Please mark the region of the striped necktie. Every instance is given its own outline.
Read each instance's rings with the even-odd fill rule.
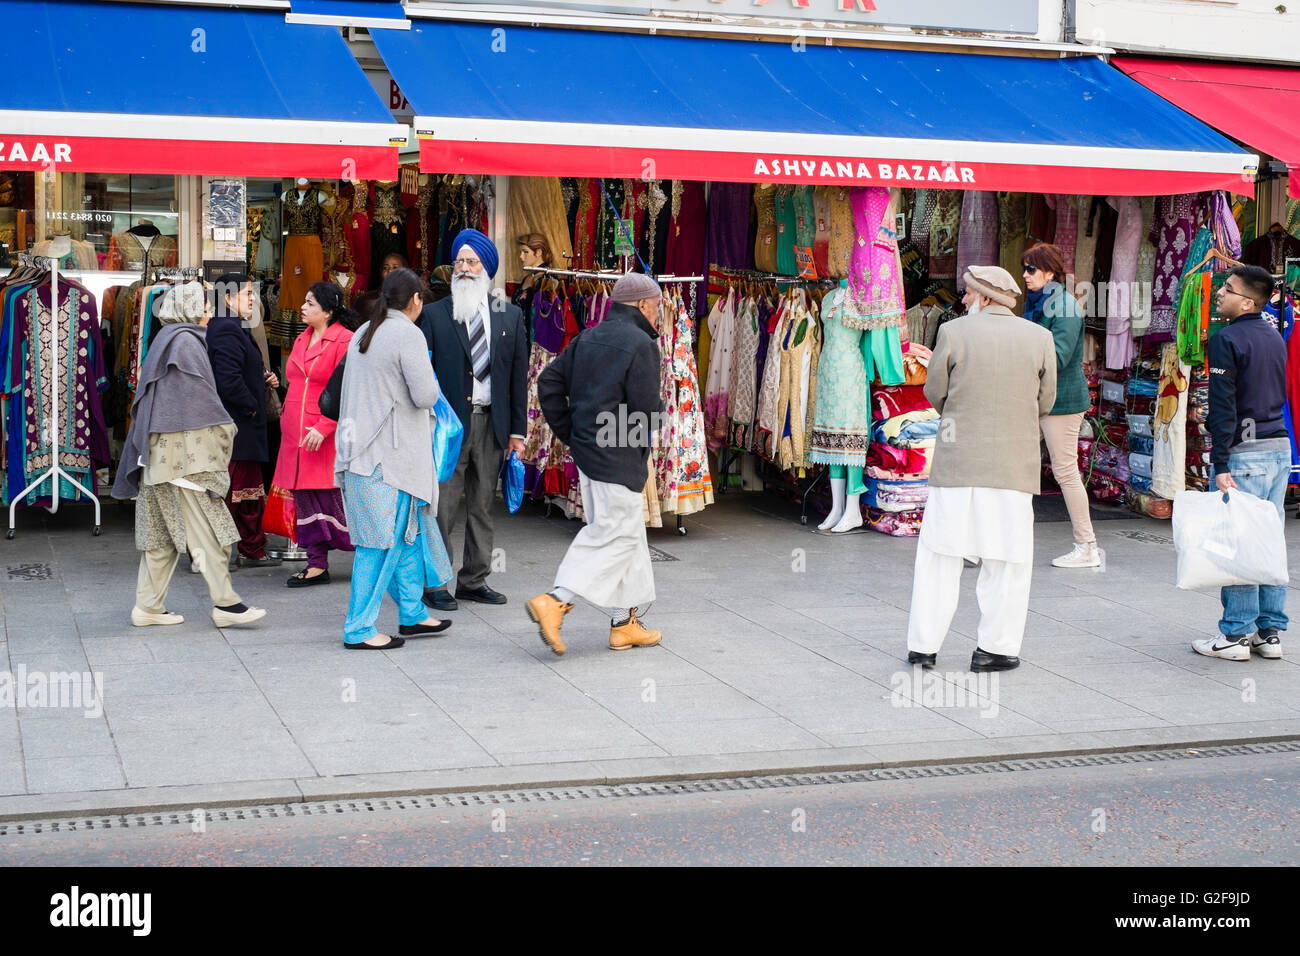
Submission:
[[[468,329],[471,357],[474,377],[481,382],[487,376],[489,368],[489,349],[481,312],[476,311],[469,322]]]

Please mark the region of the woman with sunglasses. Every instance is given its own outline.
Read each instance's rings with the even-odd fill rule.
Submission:
[[[1022,256],[1023,276],[1026,286],[1025,317],[1052,331],[1057,359],[1057,398],[1051,412],[1039,421],[1049,452],[1053,475],[1064,497],[1073,529],[1074,547],[1071,552],[1052,561],[1053,566],[1061,568],[1087,568],[1100,566],[1101,559],[1091,521],[1087,495],[1078,467],[1078,438],[1084,415],[1090,406],[1090,398],[1083,370],[1084,318],[1081,306],[1065,287],[1066,271],[1061,250],[1053,244],[1039,243],[1030,247]]]

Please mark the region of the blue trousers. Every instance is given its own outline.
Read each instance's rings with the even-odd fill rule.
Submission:
[[[356,546],[351,579],[351,593],[347,617],[344,626],[344,641],[350,644],[363,643],[378,635],[375,625],[379,615],[384,593],[388,594],[398,606],[400,625],[415,625],[426,619],[430,614],[421,599],[427,582],[442,583],[450,578],[450,573],[442,570],[447,563],[440,539],[436,544],[441,553],[441,561],[429,553],[430,540],[422,518],[420,532],[412,543],[405,543],[404,534],[412,501],[407,493],[400,494],[397,508],[395,546],[389,550]]]
[[[1289,619],[1285,611],[1287,586],[1238,585],[1221,588],[1221,600],[1225,611],[1218,628],[1225,636],[1240,637],[1268,628],[1286,631]],[[1284,519],[1284,500],[1289,477],[1291,458],[1289,450],[1248,452],[1230,455],[1228,469],[1239,488],[1248,493],[1271,501]]]

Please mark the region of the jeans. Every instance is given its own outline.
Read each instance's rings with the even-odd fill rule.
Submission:
[[[1288,622],[1285,605],[1288,588],[1284,586],[1237,585],[1221,588],[1221,597],[1224,613],[1218,628],[1223,635],[1238,638],[1266,628],[1286,630]],[[1271,501],[1284,519],[1284,497],[1288,483],[1291,461],[1290,450],[1248,452],[1230,455],[1228,469],[1240,490]]]

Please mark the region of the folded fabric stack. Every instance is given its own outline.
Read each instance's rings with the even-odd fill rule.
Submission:
[[[1094,448],[1089,486],[1090,491],[1093,483],[1091,479],[1098,477],[1105,477],[1124,484],[1129,480],[1130,474],[1127,455],[1123,448],[1107,444],[1098,443]]]
[[[868,477],[865,481],[867,490],[864,499],[869,507],[882,512],[902,512],[923,510],[928,496],[928,483],[923,477],[914,481],[894,480],[885,480]]]
[[[1126,421],[1127,429],[1126,456],[1129,472],[1126,495],[1131,510],[1158,518],[1164,506],[1155,503],[1165,500],[1151,494],[1152,481],[1151,477],[1152,457],[1154,451],[1153,426],[1153,414],[1161,370],[1158,358],[1138,359],[1134,366],[1126,388],[1127,400]]]
[[[915,536],[919,535],[924,512],[920,510],[904,512],[888,512],[868,507],[867,514],[868,526],[873,530],[893,536]]]
[[[1148,491],[1139,490],[1130,483],[1129,508],[1135,513],[1158,519],[1168,519],[1172,517],[1172,501],[1152,494]]]
[[[931,351],[912,341],[903,356],[904,383],[885,387],[877,381],[872,386],[872,441],[868,449],[865,474],[867,492],[863,497],[869,528],[893,536],[918,535],[928,492],[928,480],[933,452],[940,428],[940,416],[925,397],[923,390]]]

